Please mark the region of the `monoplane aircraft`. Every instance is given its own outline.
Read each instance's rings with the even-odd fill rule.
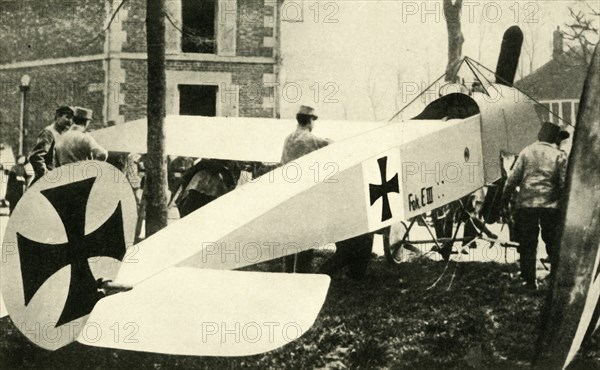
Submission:
[[[523,35],[515,26],[506,32],[494,82],[483,80],[481,90],[470,89],[441,96],[410,120],[389,123],[319,122],[314,134],[334,139],[335,143],[276,169],[223,196],[134,245],[135,202],[123,175],[107,164],[91,161],[60,167],[36,183],[23,197],[8,225],[3,243],[2,292],[8,312],[16,326],[34,343],[46,349],[57,349],[75,340],[87,345],[183,355],[238,356],[270,351],[302,335],[313,324],[324,301],[330,278],[322,275],[231,271],[236,269],[382,229],[454,201],[500,178],[500,152],[517,153],[535,140],[542,120],[530,98],[512,87]],[[294,129],[295,122],[283,120],[168,116],[166,120],[166,152],[170,155],[271,162],[278,162],[285,136]],[[110,151],[146,153],[146,121],[140,120],[93,132],[96,139]],[[99,278],[130,290],[104,297],[99,288]]]

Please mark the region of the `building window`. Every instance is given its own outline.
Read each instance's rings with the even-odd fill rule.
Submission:
[[[182,52],[197,53],[215,53],[216,49],[216,26],[217,0],[181,0],[183,32],[181,44]]]
[[[216,117],[216,108],[218,87],[213,85],[178,85],[179,95],[179,115],[205,116]]]
[[[572,123],[572,102],[568,101],[566,102],[562,102],[562,119],[569,123]]]
[[[552,116],[551,121],[556,124],[559,124],[560,111],[559,110],[559,103],[551,103],[551,109],[552,113],[555,113]]]
[[[550,111],[550,104],[548,103],[541,103],[541,105],[546,109],[539,110],[541,113],[543,122],[544,121],[549,121]],[[537,106],[536,107],[537,109]]]

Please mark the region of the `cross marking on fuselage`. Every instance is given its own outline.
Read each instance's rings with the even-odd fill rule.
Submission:
[[[388,194],[394,192],[399,194],[399,187],[398,174],[396,173],[393,178],[388,181],[387,178],[387,156],[377,160],[381,178],[381,185],[369,184],[370,204],[372,205],[380,198],[382,198],[382,215],[381,220],[382,222],[392,218],[392,213],[390,207]]]

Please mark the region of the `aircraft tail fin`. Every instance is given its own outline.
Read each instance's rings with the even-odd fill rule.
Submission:
[[[496,69],[496,83],[508,86],[512,86],[518,66],[523,40],[523,34],[521,30],[518,26],[513,26],[505,31],[502,42],[501,49]]]

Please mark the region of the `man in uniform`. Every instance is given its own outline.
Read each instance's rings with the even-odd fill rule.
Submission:
[[[296,130],[286,137],[284,144],[281,162],[284,165],[311,152],[326,146],[332,142],[332,140],[320,138],[313,134],[312,133],[314,123],[318,118],[313,108],[306,106],[301,106],[296,116],[296,119],[298,123]]]
[[[331,143],[331,140],[318,137],[312,133],[314,122],[319,118],[312,107],[302,105],[297,113],[296,118],[298,124],[295,131],[286,137],[284,144],[281,160],[281,164],[284,165],[297,159],[311,152],[322,148]],[[313,249],[296,254],[295,256],[287,256],[284,258],[285,262],[285,272],[300,272],[305,273],[310,272],[313,255]]]
[[[59,140],[61,135],[69,129],[72,124],[72,120],[75,113],[73,107],[67,106],[60,106],[55,113],[55,121],[40,132],[38,136],[37,141],[29,157],[29,161],[34,169],[35,175],[33,182],[44,176],[48,172],[56,167],[55,144]]]
[[[105,161],[108,155],[107,150],[100,146],[86,130],[86,129],[92,118],[93,111],[89,109],[79,107],[75,107],[74,111],[73,124],[72,128],[64,133],[61,138],[56,144],[56,153],[58,165],[64,165],[78,161],[89,160],[98,160]]]
[[[506,208],[518,185],[520,189],[514,203],[515,238],[519,245],[521,277],[525,280],[525,287],[533,290],[537,289],[536,274],[536,262],[538,235],[541,227],[541,233],[552,267],[551,272],[555,269],[558,255],[557,246],[559,240],[561,223],[560,199],[565,186],[567,159],[566,153],[557,148],[556,143],[560,138],[560,128],[553,123],[545,122],[540,129],[537,142],[530,145],[521,151],[511,173],[506,181],[503,197],[503,204]]]
[[[190,168],[183,173],[181,181],[180,189],[175,196],[181,219],[182,218],[211,202],[221,196],[234,189],[236,184],[236,179],[229,162],[222,160],[205,158],[200,160]]]

